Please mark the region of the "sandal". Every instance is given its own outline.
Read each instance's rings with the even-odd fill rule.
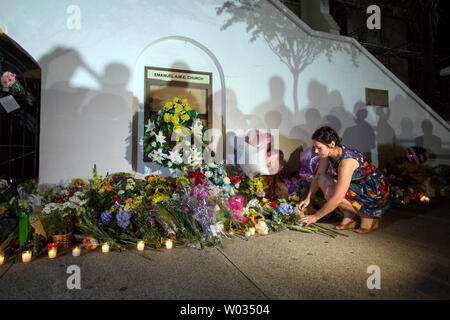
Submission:
[[[377,219],[375,219],[370,228],[361,228],[361,227],[354,231],[357,233],[364,234],[370,233],[379,228],[379,220]]]
[[[354,220],[351,221],[345,224],[340,224],[340,225],[335,227],[336,230],[345,230],[353,228],[356,226],[356,221]]]

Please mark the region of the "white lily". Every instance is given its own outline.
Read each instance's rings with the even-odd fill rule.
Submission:
[[[184,161],[183,160],[179,152],[179,150],[173,150],[175,151],[170,151],[168,159],[169,158],[171,161],[172,162],[176,164],[180,164]]]
[[[156,162],[160,162],[166,158],[167,158],[167,155],[163,153],[161,148],[157,149],[159,150],[154,150],[151,154],[152,159]]]
[[[146,130],[145,132],[152,132],[154,130],[155,126],[154,122],[149,119],[147,125],[145,126]]]
[[[160,143],[161,145],[165,143],[166,143],[165,137],[162,132],[163,131],[159,131],[158,135],[156,137],[156,142]]]

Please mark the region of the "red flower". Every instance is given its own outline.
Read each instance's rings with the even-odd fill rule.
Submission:
[[[196,172],[191,172],[189,176],[191,178],[189,179],[194,179],[194,183],[195,185],[202,184],[203,182],[204,177],[205,177],[203,173],[199,171],[194,171]]]
[[[241,182],[240,178],[237,176],[233,178],[232,181],[233,184],[237,184]]]
[[[51,243],[47,245],[47,250],[49,251],[54,248],[55,248],[57,249],[59,245],[59,243]]]
[[[116,202],[120,204],[122,200],[122,198],[120,197],[116,197],[114,200],[114,202]]]
[[[276,207],[277,205],[278,204],[274,201],[273,200],[270,204],[271,207]]]
[[[69,197],[71,197],[75,194],[74,193],[73,191],[69,191]]]

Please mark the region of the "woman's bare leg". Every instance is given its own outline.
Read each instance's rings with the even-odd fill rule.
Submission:
[[[361,221],[360,228],[365,229],[370,229],[375,221],[373,221],[377,219],[369,218],[365,215],[359,211],[346,199],[344,199],[339,203],[338,208],[343,212],[344,216],[342,222],[341,220],[341,225],[344,225],[353,221],[354,221],[355,215],[361,216]],[[319,178],[319,186],[324,194],[326,200],[331,198],[335,191],[335,184],[331,176],[327,175],[321,175]],[[359,228],[355,231],[358,232]]]

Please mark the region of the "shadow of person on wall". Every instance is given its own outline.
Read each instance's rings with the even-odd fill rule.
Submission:
[[[395,146],[395,132],[391,125],[389,124],[388,120],[390,116],[390,110],[387,108],[377,108],[375,112],[379,119],[378,120],[376,128],[376,135],[378,158],[378,168],[382,169],[387,167],[397,156],[398,152]]]
[[[407,148],[411,146],[415,143],[413,136],[414,136],[414,125],[412,121],[409,117],[405,117],[400,120],[400,131],[401,131],[395,138],[395,143],[397,146]]]
[[[86,65],[85,68],[93,78],[97,80],[102,87],[97,94],[91,95],[91,99],[81,108],[81,119],[89,129],[89,134],[84,135],[84,148],[90,155],[90,162],[97,164],[97,168],[111,173],[124,170],[127,171],[132,168],[132,139],[133,135],[131,128],[133,113],[132,115],[133,94],[126,89],[130,76],[130,70],[125,65],[118,63],[110,63],[105,68],[103,74],[97,74]],[[128,167],[123,164],[128,162]]]
[[[76,72],[84,69],[86,65],[77,51],[71,48],[57,47],[40,57],[39,64],[42,68],[42,99],[40,147],[40,176],[49,181],[58,181],[59,185],[67,182],[62,177],[74,177],[86,178],[84,168],[92,164],[84,144],[91,134],[82,113],[82,106],[90,96],[98,94],[98,91],[90,89],[86,87],[74,86],[71,82]]]
[[[343,143],[350,148],[356,149],[362,153],[370,160],[371,158],[371,150],[375,148],[375,135],[374,130],[370,124],[365,120],[368,116],[368,111],[365,106],[363,102],[359,101],[354,105],[355,116],[354,121],[355,125],[346,129],[342,135]]]
[[[279,129],[283,134],[287,134],[286,130],[292,126],[292,113],[285,104],[284,100],[285,90],[285,85],[283,80],[278,76],[272,76],[269,80],[269,99],[256,106],[252,110],[252,114],[264,117],[264,127],[257,127],[258,123],[252,123],[255,129]],[[277,113],[271,112],[276,111]],[[273,119],[270,117],[273,116]]]
[[[442,146],[442,142],[441,138],[437,136],[432,134],[433,126],[431,121],[427,119],[422,121],[421,126],[423,133],[423,135],[415,138],[415,145],[425,148],[428,152],[428,157],[431,159],[436,159],[441,153]]]

